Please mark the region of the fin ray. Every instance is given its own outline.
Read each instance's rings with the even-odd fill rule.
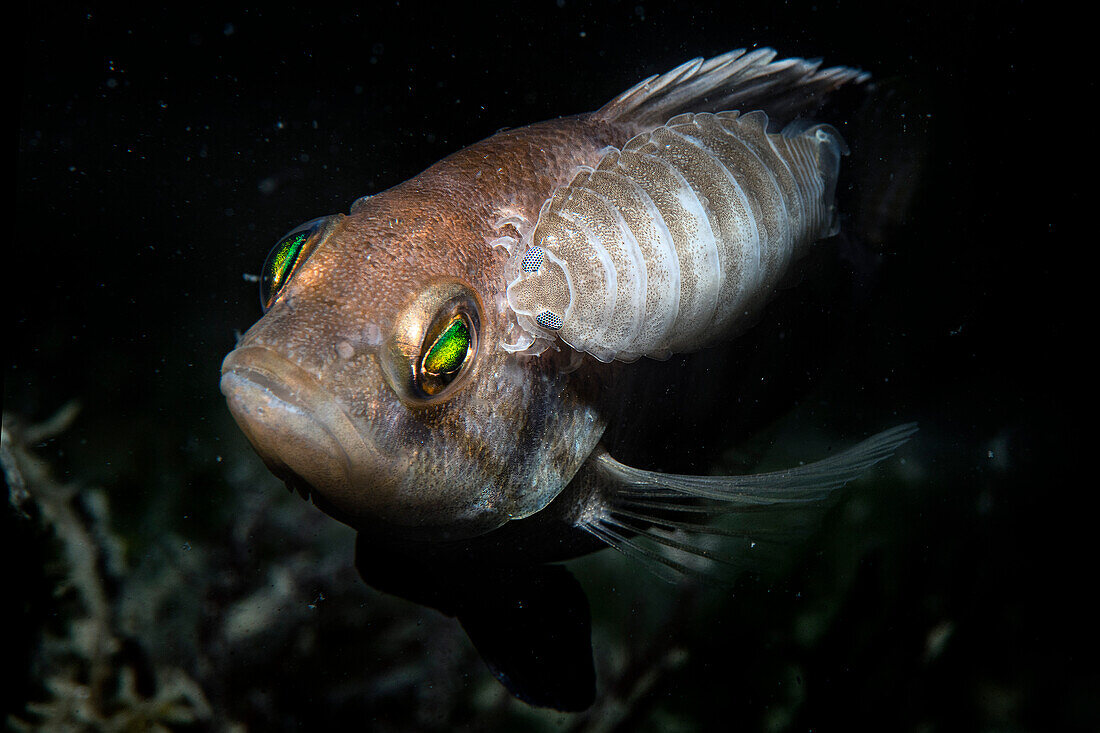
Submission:
[[[640,563],[655,575],[669,582],[675,583],[685,576],[706,576],[701,571],[663,555],[658,551],[641,544],[634,539],[609,528],[606,524],[587,523],[582,525],[584,529],[627,557]]]
[[[801,115],[812,113],[829,93],[848,83],[863,83],[871,77],[866,72],[842,66],[821,69],[821,59],[788,58],[775,61],[777,52],[769,47],[748,51],[744,49],[734,50],[708,60],[697,58],[687,62],[666,73],[649,77],[608,102],[595,114],[609,120],[637,125],[639,129],[651,129],[663,124],[677,114],[687,111],[698,112],[740,109],[748,111],[762,109],[772,117],[785,122]]]
[[[789,528],[771,527],[761,525],[748,529],[720,526],[696,522],[687,522],[635,512],[625,509],[624,506],[635,506],[634,502],[623,502],[615,506],[615,516],[622,516],[640,521],[651,523],[661,528],[668,528],[701,534],[752,540],[757,540],[763,537],[795,534],[796,530]],[[712,510],[708,518],[715,514]],[[658,505],[652,505],[656,508],[662,508]]]
[[[820,461],[784,470],[745,476],[697,476],[659,473],[625,466],[604,453],[596,457],[597,465],[611,489],[603,496],[601,508],[589,511],[578,526],[666,580],[674,580],[678,574],[723,580],[725,576],[763,567],[774,555],[757,545],[781,545],[800,538],[829,505],[826,501],[836,490],[890,456],[918,430],[914,422],[893,427]],[[707,524],[721,515],[744,515],[753,513],[752,524],[744,528]],[[738,540],[745,552],[733,552]],[[765,518],[754,513],[771,510]],[[714,546],[725,541],[734,545]]]
[[[623,485],[625,495],[670,498],[685,496],[719,500],[733,506],[809,502],[820,500],[889,456],[916,432],[916,424],[910,423],[887,430],[829,458],[794,468],[759,474],[740,476],[698,476],[661,473],[628,467],[605,454],[598,457],[606,471]]]

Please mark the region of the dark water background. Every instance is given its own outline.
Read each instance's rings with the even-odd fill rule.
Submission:
[[[1078,280],[1060,262],[1070,244],[1055,200],[1079,206],[1082,194],[1058,186],[1033,138],[1049,134],[1050,76],[1040,77],[1048,14],[1043,7],[909,4],[871,11],[861,3],[609,3],[593,8],[568,0],[439,10],[404,2],[337,12],[314,8],[119,11],[88,6],[34,5],[18,23],[19,123],[14,233],[5,244],[4,415],[40,422],[75,398],[82,410],[67,432],[29,447],[64,481],[80,488],[78,520],[95,531],[110,626],[122,641],[106,664],[105,709],[118,720],[203,729],[239,721],[261,730],[353,725],[376,729],[795,730],[1094,730],[1100,722],[1092,587],[1096,552],[1081,540],[1087,482],[1068,478],[1084,440],[1069,424],[1087,394],[1075,392]],[[885,91],[871,107],[849,100],[848,135],[854,150],[841,195],[849,233],[812,262],[826,272],[764,317],[737,389],[772,380],[751,403],[742,430],[699,436],[691,462],[752,470],[756,458],[806,459],[900,421],[919,420],[919,437],[841,508],[778,581],[744,584],[733,596],[681,590],[660,582],[610,552],[574,564],[593,604],[600,697],[592,714],[571,717],[527,708],[502,693],[452,620],[361,586],[351,567],[351,532],[287,493],[265,472],[233,424],[217,389],[219,361],[259,312],[254,274],[276,238],[288,229],[404,180],[445,155],[502,128],[593,109],[648,74],[747,44],[863,67]],[[80,582],[41,507],[27,520],[10,508],[4,518],[6,605],[17,612],[5,643],[5,713],[32,723],[75,717],[97,664],[80,645]],[[683,394],[684,410],[712,396]]]

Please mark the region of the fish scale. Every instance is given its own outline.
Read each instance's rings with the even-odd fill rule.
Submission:
[[[813,241],[832,232],[834,216],[832,200],[840,155],[846,151],[838,133],[827,125],[768,134],[766,114],[758,111],[743,115],[733,112],[682,114],[604,154],[596,168],[581,170],[569,184],[558,189],[534,226],[529,248],[518,254],[530,263],[533,254],[551,253],[539,267],[527,267],[508,285],[508,300],[524,327],[535,318],[534,336],[560,340],[603,361],[632,361],[643,355],[662,359],[673,353],[694,351],[731,336],[763,305],[788,267]]]

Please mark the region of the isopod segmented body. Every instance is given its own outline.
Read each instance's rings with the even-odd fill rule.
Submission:
[[[767,133],[767,115],[758,111],[743,115],[733,112],[676,115],[664,125],[632,138],[621,150],[609,149],[594,169],[582,169],[569,184],[558,189],[545,204],[529,237],[517,254],[517,274],[507,287],[507,300],[523,329],[533,337],[559,338],[575,350],[587,352],[602,361],[631,361],[643,356],[666,358],[669,354],[696,350],[737,332],[768,298],[791,261],[815,240],[835,233],[834,191],[841,155],[847,152],[840,136],[830,125],[790,126],[781,133]]]

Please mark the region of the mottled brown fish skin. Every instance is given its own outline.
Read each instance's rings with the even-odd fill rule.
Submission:
[[[223,386],[236,419],[270,467],[281,476],[297,475],[313,484],[313,497],[325,510],[356,527],[397,536],[442,540],[475,536],[542,509],[571,480],[604,433],[606,411],[599,401],[615,369],[586,358],[580,369],[565,369],[571,355],[548,352],[537,358],[510,354],[499,347],[508,326],[508,308],[502,297],[506,251],[490,243],[516,230],[495,226],[506,217],[520,217],[533,225],[545,200],[583,165],[594,165],[605,146],[621,146],[636,130],[586,114],[504,131],[452,155],[396,187],[356,203],[298,271],[268,313],[246,333],[223,367],[223,374],[279,374],[281,400],[268,399],[266,413],[223,376]],[[404,400],[383,372],[384,346],[404,311],[417,306],[427,287],[454,283],[471,290],[479,304],[479,352],[452,396],[439,404],[421,405]],[[285,403],[306,404],[315,414],[328,395],[340,413],[321,419],[347,455],[333,455],[328,443],[314,452],[301,446],[310,439],[305,430],[291,443],[276,435]],[[360,433],[361,445],[347,435]]]

